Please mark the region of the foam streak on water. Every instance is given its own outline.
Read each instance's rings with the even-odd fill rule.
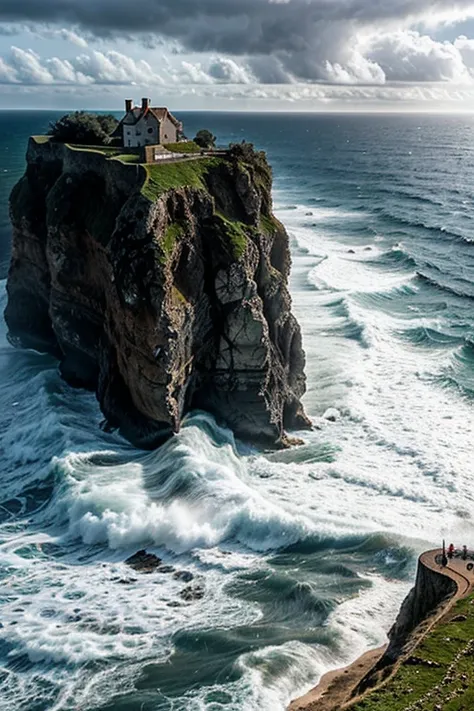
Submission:
[[[467,194],[474,179],[466,166],[462,185],[456,178],[460,166],[449,158],[461,129],[467,146],[468,129],[455,123],[416,125],[411,118],[396,126],[379,116],[368,133],[360,119],[208,116],[207,126],[226,141],[244,136],[269,150],[276,173],[275,208],[290,233],[293,253],[292,294],[308,357],[306,407],[316,426],[299,449],[271,453],[248,449],[204,413],[191,413],[179,435],[155,452],[141,452],[98,427],[102,416],[93,395],[72,390],[60,380],[54,360],[40,354],[14,351],[0,332],[0,441],[2,464],[0,515],[0,709],[24,711],[113,709],[117,711],[282,711],[292,697],[307,690],[324,673],[381,644],[413,577],[417,552],[445,537],[461,543],[473,539],[472,432],[474,428],[473,229]],[[140,576],[125,565],[125,558],[144,546],[174,571]],[[181,596],[187,584],[172,572],[188,571],[205,596],[190,603]],[[340,414],[335,423],[322,417],[329,407]],[[189,117],[189,132],[201,126],[202,117]],[[301,131],[303,152],[287,132]],[[447,149],[440,173],[440,131]]]

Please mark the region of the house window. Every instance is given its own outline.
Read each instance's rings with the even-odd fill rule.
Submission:
[[[149,134],[153,133],[153,129],[151,126],[149,129],[148,127],[148,132]]]
[[[129,131],[127,131],[127,135],[131,135],[131,132]]]
[[[141,136],[141,132],[140,130],[136,130],[136,134],[137,136]]]

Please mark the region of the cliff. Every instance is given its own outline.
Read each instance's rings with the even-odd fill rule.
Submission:
[[[388,664],[393,663],[403,654],[409,653],[416,644],[417,637],[410,636],[413,630],[424,623],[426,629],[432,621],[432,615],[438,613],[440,605],[454,597],[458,589],[458,583],[455,577],[451,577],[448,573],[448,569],[438,566],[439,570],[426,562],[431,562],[430,553],[435,557],[434,552],[429,552],[420,557],[418,564],[415,585],[404,601],[394,624],[389,633],[390,642],[384,656],[383,663]],[[423,627],[419,632],[424,632]]]
[[[95,390],[108,427],[119,427],[124,436],[138,446],[152,447],[178,429],[185,412],[195,408],[207,409],[242,438],[281,444],[286,442],[285,428],[298,429],[311,426],[299,401],[305,392],[304,357],[299,326],[291,312],[291,301],[287,286],[290,264],[287,232],[271,213],[272,174],[264,155],[244,146],[234,149],[227,155],[159,165],[136,165],[100,150],[89,150],[32,138],[27,149],[27,171],[11,193],[13,241],[5,316],[12,344],[54,354],[59,359],[61,374],[72,385]]]
[[[449,566],[441,566],[442,550],[433,550],[422,554],[419,560],[415,585],[403,603],[395,623],[389,633],[389,645],[365,654],[348,667],[325,675],[316,688],[290,705],[289,711],[367,711],[385,711],[389,709],[442,709],[444,705],[428,705],[436,698],[454,699],[451,686],[461,685],[465,690],[468,686],[461,669],[458,680],[452,671],[458,668],[460,655],[472,656],[474,648],[474,613],[466,626],[467,614],[456,615],[456,610],[472,610],[473,599],[468,597],[474,589],[473,555],[466,562],[459,556],[449,561]],[[472,668],[472,662],[468,660],[468,665]],[[460,627],[456,630],[453,623]]]

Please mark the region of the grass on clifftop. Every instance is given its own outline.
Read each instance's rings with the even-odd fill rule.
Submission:
[[[37,144],[43,144],[47,143],[51,140],[51,136],[45,135],[35,135],[37,136],[32,136],[33,141]]]
[[[185,154],[193,154],[200,153],[201,149],[194,141],[182,141],[184,142],[169,143],[164,145],[165,148],[170,151],[173,152]]]
[[[207,189],[203,178],[210,169],[218,166],[221,159],[217,158],[201,158],[194,160],[189,160],[180,162],[157,164],[146,164],[143,166],[147,174],[147,178],[142,188],[142,194],[151,201],[155,201],[166,191],[172,189],[178,189],[184,187]]]
[[[366,699],[350,706],[350,711],[439,711],[472,711],[474,707],[474,594],[456,604],[449,617],[452,621],[439,623],[427,636],[409,659],[402,664],[394,676],[387,684],[369,694]]]
[[[140,157],[138,154],[132,153],[126,153],[122,154],[117,154],[116,159],[122,162],[127,163],[138,164],[142,161],[140,161]]]

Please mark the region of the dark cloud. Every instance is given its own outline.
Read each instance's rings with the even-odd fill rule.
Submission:
[[[474,0],[333,0],[166,0],[142,0],[139,4],[125,0],[0,0],[0,21],[15,22],[61,23],[70,26],[78,26],[98,36],[141,36],[144,43],[150,43],[150,34],[175,40],[189,51],[208,51],[249,57],[255,74],[267,77],[269,83],[293,76],[300,79],[327,81],[382,81],[383,77],[370,62],[354,50],[354,38],[361,27],[375,28],[391,22],[408,18],[435,20],[440,13],[450,13],[450,17],[473,8]],[[273,63],[265,64],[264,57],[272,58]]]

